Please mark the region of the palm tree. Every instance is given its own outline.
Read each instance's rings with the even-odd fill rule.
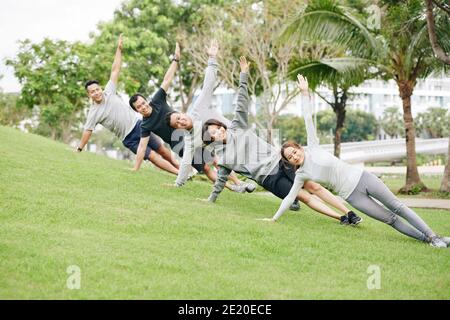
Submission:
[[[362,59],[366,64],[377,68],[383,80],[393,79],[398,87],[403,106],[403,114],[407,151],[407,172],[405,186],[399,191],[406,194],[418,185],[422,191],[428,190],[419,177],[417,167],[415,147],[415,130],[411,108],[411,97],[418,79],[427,77],[432,73],[442,69],[442,64],[438,65],[432,55],[432,50],[427,39],[427,25],[423,17],[424,13],[424,8],[420,0],[393,1],[389,0],[379,0],[384,5],[381,18],[383,28],[379,31],[370,30],[364,25],[362,13],[341,5],[335,0],[312,0],[304,11],[294,17],[285,32],[285,36],[289,36],[299,41],[318,40],[336,43],[347,48],[347,52],[350,57],[344,60],[337,59],[327,64],[337,70],[346,71],[360,67]]]
[[[343,65],[347,57],[345,53],[345,49],[336,44],[332,44],[321,42],[308,42],[300,45],[298,52],[298,58],[292,61],[290,74],[294,77],[299,73],[307,77],[311,89],[323,100],[331,107],[336,116],[336,123],[334,141],[334,155],[340,158],[342,132],[345,123],[347,102],[351,94],[350,92],[352,87],[357,86],[367,79],[375,76],[367,68],[365,63],[361,62],[358,68],[336,69],[333,65],[337,60]],[[317,89],[318,85],[323,85],[330,89],[332,93],[333,99],[331,100],[321,94]],[[354,59],[350,62],[354,64]]]

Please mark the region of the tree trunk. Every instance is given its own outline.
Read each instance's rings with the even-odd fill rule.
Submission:
[[[334,142],[334,155],[338,158],[340,158],[341,148],[341,140],[342,132],[344,125],[346,114],[345,105],[344,107],[340,106],[339,106],[335,109],[335,113],[337,118],[335,133]]]
[[[433,4],[432,0],[426,0],[426,6],[427,8],[426,13],[428,29],[429,37],[432,48],[436,56],[443,62],[448,65],[450,65],[450,58],[438,43],[437,37],[436,34],[435,20],[433,14]]]
[[[338,158],[340,158],[341,148],[341,143],[342,131],[344,126],[346,115],[346,109],[347,93],[347,89],[342,89],[342,93],[340,97],[336,87],[334,89],[334,98],[335,100],[332,106],[333,110],[336,115],[336,124],[334,142],[334,155]]]
[[[441,184],[440,191],[443,192],[450,192],[450,134],[449,137],[449,142],[447,156],[447,163],[445,167],[444,176]]]
[[[402,98],[404,123],[405,127],[405,132],[407,155],[407,166],[406,183],[399,191],[399,193],[409,194],[414,189],[419,188],[419,191],[430,191],[421,180],[418,171],[416,158],[415,139],[415,130],[411,108],[411,98],[414,86],[411,81],[399,81],[397,83],[399,87],[400,97]]]

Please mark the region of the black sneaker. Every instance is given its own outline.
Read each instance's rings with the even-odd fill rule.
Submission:
[[[300,205],[298,201],[299,200],[295,200],[291,205],[289,208],[291,211],[299,211],[300,209]]]
[[[362,222],[363,220],[362,218],[357,215],[352,211],[351,210],[348,214],[348,218],[351,225],[355,226]]]
[[[343,225],[350,225],[350,222],[348,217],[344,215],[345,216],[341,216],[340,220],[340,224]]]

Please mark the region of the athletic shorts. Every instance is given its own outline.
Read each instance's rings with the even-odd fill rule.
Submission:
[[[295,176],[295,169],[291,166],[282,162],[281,159],[278,165],[272,172],[272,174],[268,175],[262,184],[263,187],[281,199],[284,199],[289,193],[291,189],[294,182]]]
[[[194,153],[194,156],[192,161],[192,165],[199,173],[203,173],[205,164],[210,164],[214,162],[215,156],[213,151],[209,151],[208,149],[201,148],[197,148]]]
[[[140,128],[142,120],[138,120],[138,121],[133,129],[125,138],[122,143],[126,147],[136,155],[141,137],[141,132]],[[147,146],[144,159],[148,161],[150,156],[151,150],[158,150],[161,146],[161,141],[159,137],[152,133],[151,133],[149,142]]]

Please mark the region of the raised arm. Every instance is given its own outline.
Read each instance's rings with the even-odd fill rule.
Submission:
[[[301,75],[298,75],[298,86],[300,90],[302,97],[302,106],[304,113],[304,119],[306,127],[307,135],[307,145],[311,147],[312,146],[319,146],[319,140],[316,134],[316,130],[312,119],[311,106],[311,100],[308,83],[307,79]]]
[[[123,37],[122,33],[119,37],[118,44],[114,60],[111,71],[110,80],[117,86],[121,68],[122,62],[122,55],[123,41]]]
[[[219,49],[219,45],[216,40],[212,40],[209,47],[206,48],[206,51],[209,57],[208,61],[208,65],[205,71],[205,75],[203,85],[201,92],[192,107],[191,114],[196,118],[200,117],[201,112],[206,109],[210,107],[214,89],[217,81],[217,73],[218,67],[217,60],[217,56]]]
[[[145,153],[150,137],[150,136],[146,137],[143,137],[141,138],[136,156],[136,160],[134,168],[134,171],[138,171],[140,168],[145,157]]]
[[[176,71],[177,71],[180,58],[181,54],[180,48],[178,43],[177,41],[176,46],[175,53],[170,66],[166,73],[163,81],[161,85],[161,88],[166,92],[167,92],[174,78]]]
[[[232,127],[248,128],[248,114],[249,110],[250,98],[248,92],[248,74],[250,66],[245,57],[241,56],[240,59],[241,74],[240,75],[240,82],[238,92],[237,106],[236,107],[234,118],[232,121]]]
[[[301,189],[303,186],[304,182],[301,176],[300,175],[296,175],[293,186],[292,186],[290,191],[288,195],[285,197],[280,206],[278,210],[272,219],[273,221],[277,221],[285,211],[289,209],[290,205],[294,202]]]
[[[217,179],[214,185],[213,190],[208,199],[208,201],[213,202],[215,202],[219,194],[221,193],[225,186],[229,176],[231,172],[229,169],[222,166],[219,166],[218,174]]]
[[[184,146],[183,157],[180,166],[179,172],[176,181],[175,180],[175,185],[179,187],[185,184],[188,178],[191,167],[192,160],[194,156],[194,144],[193,139],[194,141],[192,134],[188,133],[185,134],[184,142]]]

